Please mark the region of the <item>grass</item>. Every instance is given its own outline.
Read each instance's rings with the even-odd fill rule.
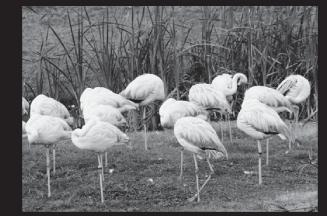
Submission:
[[[22,151],[22,211],[284,211],[288,210],[299,211],[306,211],[308,207],[318,207],[318,170],[313,167],[307,167],[300,175],[299,167],[308,161],[308,151],[312,145],[314,157],[317,157],[318,146],[317,125],[311,123],[297,129],[297,134],[302,143],[301,147],[295,147],[288,155],[284,154],[288,147],[288,143],[274,136],[270,141],[270,166],[263,166],[263,186],[258,186],[257,165],[257,147],[256,142],[235,128],[237,123],[232,122],[233,129],[233,145],[229,142],[226,124],[222,126],[225,130],[223,142],[229,154],[229,161],[213,161],[215,172],[201,194],[201,202],[188,203],[187,198],[193,196],[196,191],[194,171],[194,163],[190,153],[184,153],[184,180],[181,184],[177,179],[179,174],[180,156],[179,145],[171,130],[152,132],[148,133],[148,143],[150,151],[144,152],[143,132],[134,133],[129,135],[134,144],[133,150],[117,146],[108,153],[108,166],[105,170],[104,195],[105,203],[101,205],[96,154],[91,152],[80,150],[69,141],[58,143],[56,153],[56,174],[51,176],[51,186],[52,194],[51,198],[47,198],[47,185],[45,155],[45,147],[33,146],[29,152],[27,143],[23,140]],[[200,184],[204,183],[205,175],[209,170],[204,161],[199,161]],[[255,171],[254,175],[246,175],[243,171]],[[220,128],[214,124],[214,126],[220,138]],[[265,152],[265,142],[261,143]],[[114,169],[113,173],[109,173],[108,169]],[[152,178],[153,182],[148,180]]]

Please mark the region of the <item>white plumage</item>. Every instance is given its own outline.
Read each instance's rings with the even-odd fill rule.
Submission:
[[[129,137],[112,124],[93,119],[87,122],[81,129],[75,129],[72,133],[72,141],[74,145],[81,149],[89,150],[94,151],[98,153],[101,153],[106,151],[114,145],[125,144],[129,142]]]
[[[247,83],[247,78],[244,74],[240,73],[237,73],[233,76],[229,74],[224,73],[224,74],[216,76],[212,81],[212,86],[217,90],[223,93],[228,101],[230,102],[233,100],[233,96],[237,91],[237,86]],[[232,144],[232,136],[230,120],[229,114],[227,114],[227,116],[229,128],[230,141]],[[222,140],[223,138],[223,130],[221,130],[222,134]]]
[[[115,145],[128,144],[129,140],[128,136],[119,130],[118,128],[111,124],[106,122],[102,122],[94,119],[89,120],[81,129],[75,129],[72,133],[71,137],[74,145],[81,149],[94,151],[98,153],[99,168],[101,168],[101,172],[99,174],[100,178],[101,198],[101,202],[104,202],[103,192],[103,188],[102,184],[104,179],[103,170],[102,153],[106,151],[110,148]]]
[[[148,150],[147,146],[146,123],[145,121],[146,117],[146,111],[145,106],[157,100],[162,101],[165,99],[164,84],[160,77],[157,76],[153,74],[142,74],[134,79],[133,81],[129,83],[125,89],[119,94],[122,95],[122,96],[137,103],[141,106],[143,107],[144,134],[145,146],[145,150]],[[154,113],[153,110],[152,113]]]
[[[215,77],[212,81],[212,85],[218,90],[222,92],[227,98],[227,96],[231,96],[235,94],[237,90],[237,86],[241,85],[242,84],[247,83],[247,77],[242,73],[236,73],[233,77],[229,74],[225,74],[219,75]]]
[[[262,103],[270,107],[276,111],[278,112],[287,111],[291,113],[293,112],[293,108],[292,105],[287,98],[278,91],[275,89],[264,86],[254,86],[246,90],[244,97],[244,101],[251,99],[256,99],[260,101]]]
[[[43,145],[47,148],[46,155],[47,166],[48,186],[48,197],[52,196],[51,195],[50,184],[50,162],[49,155],[50,151],[49,147],[54,148],[53,145],[62,140],[70,139],[71,133],[71,129],[67,122],[60,118],[51,116],[43,115],[33,114],[30,119],[26,122],[25,128],[29,144],[34,144]],[[55,157],[54,159],[54,168],[55,166]]]
[[[282,94],[293,104],[298,104],[304,101],[309,97],[311,90],[311,86],[308,80],[302,76],[300,75],[290,75],[285,79],[278,85],[277,90]]]
[[[287,112],[291,115],[292,114],[297,112],[297,107],[291,104],[288,99],[277,90],[275,89],[264,86],[253,86],[246,91],[244,97],[244,101],[252,99],[257,99],[257,100],[273,109],[278,113],[286,111]],[[268,152],[269,144],[269,140],[267,138],[267,152]],[[268,153],[267,154],[267,160],[266,164],[268,165],[268,157],[269,157]],[[291,148],[291,142],[289,142],[289,151]]]
[[[206,111],[200,107],[193,103],[188,101],[184,101],[176,100],[172,98],[169,98],[162,104],[159,110],[160,120],[162,127],[168,128],[172,128],[177,120],[183,117],[190,116],[200,116],[198,115],[205,117],[207,116],[207,111]]]
[[[61,103],[52,98],[46,96],[42,94],[41,94],[34,98],[34,99],[31,104],[30,110],[31,116],[36,115],[44,115],[56,117],[64,119],[70,126],[74,126],[74,121],[73,117],[71,117],[69,112],[65,106]]]
[[[86,123],[92,119],[97,119],[97,120],[110,123],[118,127],[125,126],[127,122],[126,121],[124,117],[118,109],[113,107],[109,105],[104,105],[100,104],[98,105],[86,106],[84,109],[83,114],[85,122]]]
[[[224,94],[221,92],[215,89],[212,85],[203,83],[199,84],[195,84],[190,88],[188,98],[189,96],[189,101],[198,105],[204,108],[205,109],[219,109],[220,111],[229,113],[231,112],[231,108]]]
[[[237,119],[237,127],[243,132],[257,140],[259,157],[259,184],[262,184],[261,165],[261,145],[260,140],[268,138],[273,135],[282,134],[286,136],[290,141],[290,142],[294,142],[294,137],[290,130],[287,126],[282,120],[276,111],[270,107],[265,104],[261,103],[258,99],[244,99],[242,104],[242,108],[239,113]]]
[[[237,119],[237,127],[248,135],[252,137],[257,140],[265,139],[273,135],[280,134],[280,133],[286,136],[289,140],[295,141],[288,127],[275,110],[265,104],[261,103],[258,99],[248,99],[243,101],[242,108],[239,113]]]
[[[134,80],[127,85],[127,87],[119,94],[126,98],[130,100],[138,101],[140,106],[144,106],[149,104],[154,101],[158,100],[163,101],[165,98],[164,88],[164,84],[160,77],[157,76],[153,74],[142,74],[134,79]]]
[[[28,115],[29,108],[29,104],[27,100],[23,97],[22,98],[22,115]]]
[[[80,106],[83,113],[86,106],[101,105],[109,105],[116,108],[122,113],[126,111],[135,109],[139,106],[138,105],[120,95],[115,93],[108,89],[103,87],[95,87],[94,89],[88,88],[85,89],[81,95],[80,100]]]
[[[83,116],[86,123],[92,119],[93,119],[109,123],[115,126],[119,127],[123,127],[127,125],[127,121],[118,109],[113,107],[109,105],[97,104],[93,104],[85,106],[84,107]],[[108,162],[107,155],[107,151],[105,154],[105,166],[106,168]]]
[[[63,139],[69,139],[70,137],[70,133],[71,129],[67,122],[60,118],[51,116],[34,114],[27,122],[25,126],[26,131],[30,144],[43,144],[41,145],[53,144]]]
[[[180,178],[182,178],[183,168],[183,149],[189,151],[193,154],[193,158],[195,163],[195,172],[196,176],[197,192],[189,201],[193,201],[197,197],[200,202],[200,198],[199,194],[205,185],[209,180],[214,172],[211,164],[209,160],[211,158],[217,159],[224,158],[228,158],[227,152],[224,146],[219,139],[215,131],[209,123],[202,119],[195,117],[184,117],[177,120],[174,127],[174,133],[178,141],[182,147],[181,154],[181,171]],[[196,156],[201,159],[205,158],[207,162],[211,172],[205,182],[199,190],[198,177],[198,168]]]

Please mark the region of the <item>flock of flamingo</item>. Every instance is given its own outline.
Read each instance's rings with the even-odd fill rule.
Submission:
[[[48,183],[48,197],[51,197],[50,182],[50,149],[53,154],[53,174],[55,174],[55,153],[56,143],[68,139],[77,147],[81,149],[97,152],[101,195],[101,202],[104,202],[103,187],[104,174],[103,161],[103,154],[105,158],[105,166],[107,166],[107,152],[114,145],[124,145],[132,149],[132,142],[129,137],[119,129],[127,124],[126,120],[122,114],[129,111],[143,109],[143,119],[147,118],[145,107],[156,101],[163,101],[159,111],[161,125],[165,128],[173,128],[174,134],[181,147],[180,181],[183,176],[183,156],[184,150],[192,153],[194,161],[197,192],[189,201],[196,199],[200,202],[200,193],[215,172],[209,160],[228,160],[228,152],[210,123],[209,112],[217,111],[224,115],[232,113],[231,105],[232,95],[236,93],[237,86],[247,83],[247,77],[241,73],[236,73],[235,75],[223,74],[214,78],[211,84],[203,83],[194,85],[189,89],[188,101],[175,100],[174,98],[166,98],[164,91],[164,84],[160,77],[153,74],[144,74],[137,77],[121,92],[117,94],[108,89],[102,87],[86,88],[80,98],[80,107],[85,123],[82,128],[74,129],[74,120],[65,106],[54,99],[40,94],[29,104],[23,96],[22,101],[22,116],[30,114],[27,122],[22,122],[23,138],[27,138],[29,144],[46,146],[46,159]],[[261,156],[262,152],[260,140],[267,140],[266,150],[267,157],[266,162],[268,165],[269,151],[269,138],[274,135],[278,135],[282,140],[289,139],[289,151],[296,139],[292,127],[287,125],[279,115],[280,112],[288,111],[298,122],[298,104],[303,103],[310,94],[310,82],[301,75],[290,75],[275,89],[264,86],[253,86],[246,90],[240,111],[237,117],[237,128],[257,141],[258,149],[258,166],[259,184],[262,184],[261,165]],[[199,187],[198,168],[198,159],[206,161],[211,172],[201,187]],[[145,150],[148,150],[146,128],[144,124],[144,136]]]

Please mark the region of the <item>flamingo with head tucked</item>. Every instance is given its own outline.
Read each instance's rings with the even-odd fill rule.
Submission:
[[[97,154],[99,166],[98,165],[99,171],[101,195],[101,202],[104,202],[103,188],[103,184],[104,174],[103,169],[102,154],[108,151],[112,146],[117,145],[128,144],[128,147],[131,148],[131,145],[129,141],[129,137],[112,124],[94,119],[89,120],[81,129],[76,129],[72,132],[71,136],[73,144],[79,148],[84,150],[88,150],[96,152]]]
[[[259,180],[259,184],[262,184],[261,163],[261,155],[262,153],[260,140],[266,139],[272,136],[281,134],[289,139],[289,141],[293,143],[295,139],[293,135],[287,125],[283,121],[278,114],[274,109],[261,102],[257,99],[244,99],[242,106],[237,118],[237,127],[242,131],[253,138],[257,140],[259,158],[258,160]]]
[[[162,101],[165,99],[164,84],[161,78],[156,75],[152,74],[142,74],[134,79],[132,82],[130,82],[127,86],[120,94],[121,95],[126,98],[138,104],[143,108],[144,133],[145,143],[145,150],[149,149],[148,148],[147,146],[146,123],[145,121],[146,117],[146,111],[145,107],[155,101]]]
[[[215,131],[209,123],[204,120],[200,118],[194,117],[182,117],[175,122],[174,129],[174,133],[179,143],[182,147],[181,154],[181,164],[180,179],[182,179],[183,171],[183,151],[184,149],[192,153],[195,165],[195,173],[196,177],[197,193],[191,198],[187,200],[192,201],[196,198],[199,203],[200,199],[200,192],[210,179],[214,171],[210,161],[211,157],[216,160],[223,158],[227,159],[228,155],[226,150],[224,146],[219,139]],[[199,170],[197,162],[197,158],[201,159],[205,159],[208,164],[210,170],[210,174],[201,187],[199,189],[199,183],[198,174]]]

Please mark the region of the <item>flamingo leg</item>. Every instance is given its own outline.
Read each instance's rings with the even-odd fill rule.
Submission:
[[[101,170],[102,174],[102,179],[104,182],[104,173],[103,160],[103,154],[100,154]]]
[[[293,130],[294,136],[295,137],[297,127],[299,118],[299,110],[297,110],[295,116],[295,125]],[[299,147],[299,143],[297,141],[297,147]]]
[[[179,180],[182,181],[183,175],[183,148],[181,151],[181,160],[180,169],[180,173]]]
[[[145,150],[148,150],[147,143],[147,131],[146,124],[144,121],[144,136],[145,146]],[[146,108],[144,105],[143,110],[143,119],[145,122],[146,114]]]
[[[55,146],[52,147],[53,159],[53,174],[55,174],[56,170],[56,161],[55,163],[56,153]]]
[[[261,155],[262,153],[261,144],[259,140],[257,140],[258,148],[258,164],[259,180],[259,185],[263,184],[262,183],[262,171],[261,167],[262,169],[261,164]]]
[[[104,202],[103,189],[103,179],[102,174],[103,176],[102,170],[99,170],[99,176],[100,184],[101,200],[102,204]],[[102,167],[102,162],[101,158],[102,159],[99,153],[98,152],[97,158],[98,156],[98,161],[99,163],[98,168],[102,168],[103,166]]]
[[[100,163],[101,165],[101,163],[99,155],[98,154],[97,160],[98,158],[98,169],[102,168],[101,167]]]
[[[48,184],[48,197],[51,197],[50,179],[50,150],[49,146],[46,146],[46,168],[48,180],[47,182]]]
[[[105,152],[105,167],[109,166],[108,165],[108,161],[107,152]]]
[[[227,118],[229,126],[229,131],[230,139],[231,145],[233,141],[232,140],[232,133],[231,128],[230,115],[229,114],[225,115],[227,116]]]
[[[197,191],[196,195],[197,199],[197,202],[200,202],[199,186],[199,182],[198,173],[199,171],[196,157],[194,153],[193,152],[193,157],[195,165],[195,171],[196,181]],[[188,201],[192,201],[194,200],[193,196],[192,198],[188,199]]]
[[[222,143],[223,141],[223,135],[224,137],[223,132],[223,126],[222,119],[222,115],[220,115],[220,121],[221,119],[220,123],[221,137]]]
[[[207,158],[207,162],[209,166],[210,170],[210,173],[208,177],[203,184],[199,190],[198,193],[197,193],[191,198],[189,198],[189,201],[193,201],[198,195],[202,190],[207,183],[211,178],[211,176],[214,172],[213,168],[209,160],[209,158]]]
[[[269,137],[266,141],[266,164],[268,167],[269,163]]]

